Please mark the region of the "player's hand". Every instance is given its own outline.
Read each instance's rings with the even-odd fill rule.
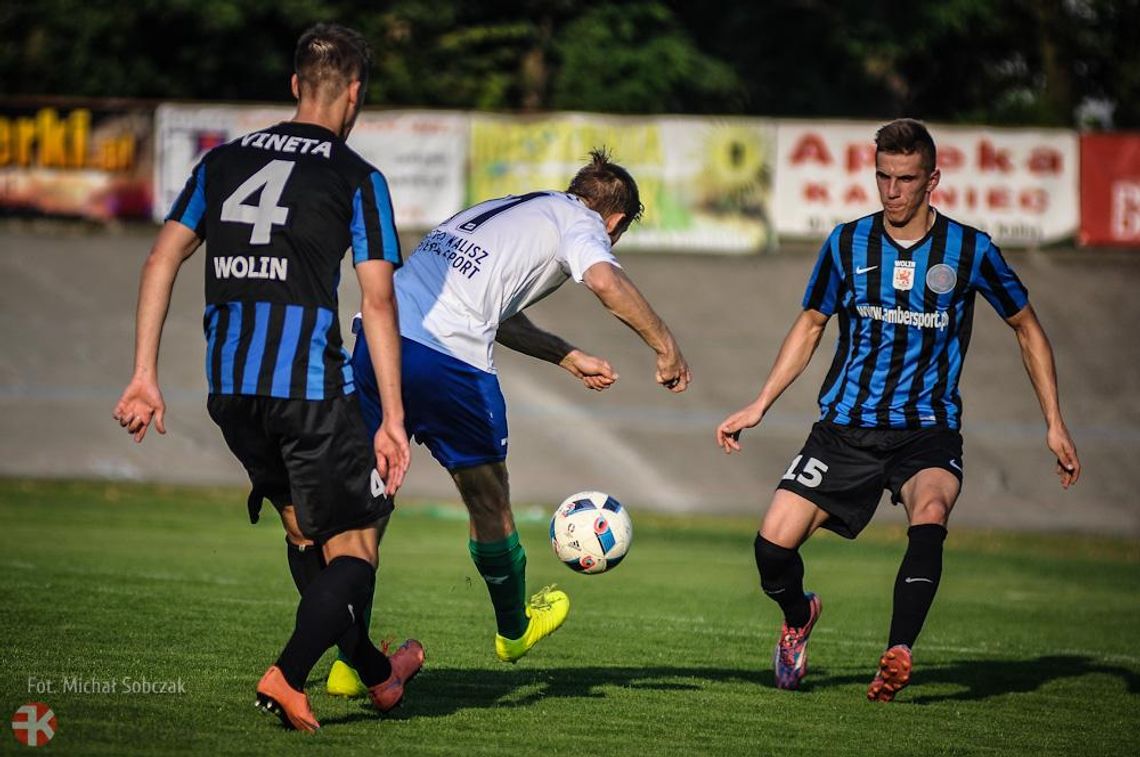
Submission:
[[[740,434],[743,429],[756,426],[761,420],[764,414],[762,409],[753,403],[727,417],[716,429],[716,442],[728,454],[740,451],[741,447],[739,440]]]
[[[619,377],[610,364],[605,360],[574,349],[565,356],[559,364],[563,368],[582,381],[587,388],[597,391],[601,391],[613,385]]]
[[[113,417],[137,442],[142,442],[153,419],[157,431],[162,434],[166,433],[164,422],[165,408],[164,399],[156,381],[149,378],[142,378],[135,376],[130,382],[114,408]]]
[[[392,422],[386,417],[374,437],[374,447],[377,471],[386,485],[385,492],[389,497],[394,496],[402,484],[410,463],[410,446],[403,423]]]
[[[1047,445],[1057,458],[1056,472],[1063,488],[1067,489],[1072,485],[1076,483],[1080,476],[1081,466],[1075,445],[1065,425],[1062,421],[1047,431]]]
[[[656,375],[656,382],[673,393],[679,393],[684,391],[692,379],[690,368],[682,354],[678,350],[671,353],[659,354],[657,358]]]

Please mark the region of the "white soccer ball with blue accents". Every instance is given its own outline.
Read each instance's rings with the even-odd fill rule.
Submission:
[[[632,538],[632,523],[627,510],[614,498],[604,493],[595,491],[583,491],[566,498],[557,508],[550,522],[550,536],[552,547],[559,560],[576,572],[591,574],[601,573],[616,567],[627,554]]]

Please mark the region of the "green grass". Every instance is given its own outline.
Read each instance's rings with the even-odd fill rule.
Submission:
[[[243,491],[0,480],[0,703],[9,714],[26,701],[45,701],[58,715],[58,733],[45,751],[73,753],[311,753],[513,755],[536,754],[1140,754],[1140,542],[1080,537],[951,532],[940,595],[917,648],[915,681],[893,705],[869,704],[863,697],[888,626],[892,581],[905,544],[899,529],[871,529],[854,544],[823,533],[804,547],[809,587],[821,593],[826,608],[812,640],[811,672],[800,693],[772,689],[770,656],[778,622],[776,608],[759,591],[751,547],[755,519],[635,517],[635,543],[630,557],[614,573],[590,577],[573,574],[554,560],[537,517],[522,525],[531,586],[557,581],[573,598],[567,625],[514,667],[496,662],[492,647],[493,623],[486,592],[467,555],[465,520],[452,508],[402,505],[385,538],[373,621],[374,637],[422,639],[429,659],[400,710],[380,720],[363,702],[329,698],[320,685],[329,657],[315,671],[308,691],[324,728],[316,736],[285,732],[252,708],[253,686],[290,633],[297,599],[285,566],[282,534],[273,516],[255,528],[244,524]],[[184,695],[123,694],[123,678],[183,681]],[[119,681],[116,694],[63,693],[64,680]],[[28,692],[29,678],[52,682],[55,693]],[[8,734],[0,737],[0,752],[27,751]]]

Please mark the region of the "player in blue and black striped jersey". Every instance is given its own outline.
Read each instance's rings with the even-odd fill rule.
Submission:
[[[839,315],[839,332],[834,360],[819,393],[821,416],[778,486],[755,540],[755,555],[763,590],[780,605],[785,617],[773,659],[777,687],[796,689],[807,671],[807,640],[822,610],[819,596],[803,591],[804,566],[798,548],[820,526],[853,539],[870,520],[885,488],[907,512],[909,545],[896,579],[889,641],[867,695],[873,701],[890,701],[910,681],[912,648],[933,601],[941,575],[942,551],[949,515],[960,491],[963,472],[959,380],[970,337],[975,298],[979,292],[1015,331],[1027,371],[1047,421],[1047,445],[1055,456],[1062,486],[1067,488],[1080,477],[1080,462],[1060,410],[1052,349],[1022,285],[988,235],[938,213],[929,203],[939,179],[934,141],[922,123],[906,118],[884,125],[876,134],[876,178],[883,211],[837,227],[822,248],[803,299],[803,311],[792,327],[757,400],[730,416],[717,429],[717,442],[728,453],[740,450],[739,432],[757,425],[774,402],[808,364],[833,313]]]
[[[165,406],[157,381],[158,349],[173,284],[183,262],[207,239],[204,326],[207,342],[208,411],[250,476],[249,516],[256,523],[263,498],[277,507],[286,530],[290,569],[301,595],[294,635],[257,686],[258,706],[279,716],[286,726],[309,731],[319,727],[303,691],[307,675],[320,656],[335,643],[352,660],[380,710],[393,708],[424,659],[419,642],[409,641],[389,659],[368,640],[367,629],[379,542],[409,462],[409,445],[404,426],[393,272],[402,260],[384,175],[352,151],[345,142],[362,105],[371,54],[361,34],[337,25],[317,25],[298,40],[292,88],[298,103],[295,118],[214,148],[197,164],[162,228],[143,269],[137,316],[135,373],[113,412],[119,423],[141,442],[152,420],[163,434]],[[353,374],[340,334],[337,295],[341,260],[350,248],[362,294],[362,311],[386,419],[370,442],[355,396]]]

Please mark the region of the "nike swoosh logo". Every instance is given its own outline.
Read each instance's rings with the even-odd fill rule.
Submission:
[[[954,458],[949,461],[949,465],[960,472],[964,472],[961,467]]]
[[[923,577],[907,577],[904,582],[908,584],[916,582],[923,582],[934,583],[932,579],[927,578]]]
[[[502,585],[509,579],[509,575],[497,576],[484,575],[483,577],[487,583],[495,585]]]
[[[786,591],[786,587],[773,591],[764,590],[764,593],[770,596],[775,596]]]
[[[858,267],[854,270],[857,275],[861,275],[877,269],[880,266],[876,266],[862,267]]]

